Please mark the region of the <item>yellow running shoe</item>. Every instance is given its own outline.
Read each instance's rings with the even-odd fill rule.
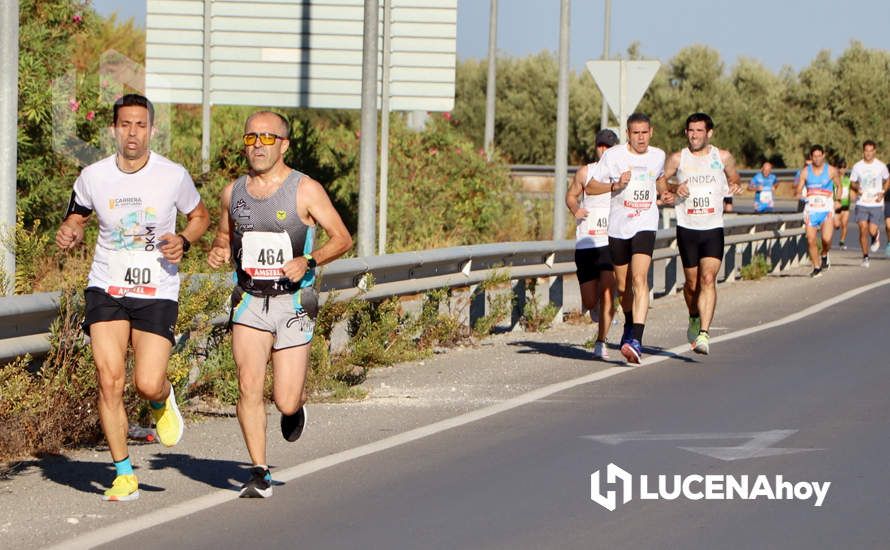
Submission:
[[[135,475],[118,475],[115,479],[111,488],[108,489],[104,492],[103,501],[131,501],[139,498],[138,481]]]
[[[176,445],[181,439],[184,431],[184,422],[177,405],[172,385],[171,386],[170,392],[163,408],[159,409],[151,408],[151,413],[155,423],[158,437],[161,443],[168,447]]]

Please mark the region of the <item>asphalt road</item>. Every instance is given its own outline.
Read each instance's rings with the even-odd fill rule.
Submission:
[[[890,285],[883,285],[818,313],[772,329],[715,343],[710,357],[683,354],[595,382],[584,384],[493,416],[277,485],[272,500],[230,501],[116,541],[105,547],[175,548],[735,548],[886,548],[890,537],[890,479],[885,468],[890,448],[886,418],[890,417],[890,380],[885,346],[890,322]],[[640,500],[637,495],[611,512],[590,500],[590,476],[612,462],[634,475],[680,474],[783,475],[785,480],[831,482],[825,502],[817,508],[812,500]],[[768,432],[787,429],[787,437],[757,449],[785,448],[776,455],[725,460],[680,447],[735,447],[746,442],[733,434]],[[664,440],[609,443],[584,436],[643,431],[664,436]],[[814,296],[814,304],[831,296]]]

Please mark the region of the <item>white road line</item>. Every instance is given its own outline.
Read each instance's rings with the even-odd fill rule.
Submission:
[[[506,400],[500,403],[407,431],[397,435],[310,461],[275,473],[275,480],[287,482],[359,458],[421,439],[525,405],[562,391],[622,374],[669,359],[676,355],[690,352],[690,345],[683,344],[649,357],[638,367],[613,367],[585,376],[547,386]],[[49,548],[53,550],[90,548],[116,540],[135,533],[224,503],[238,498],[238,490],[225,489],[156,511],[130,520],[126,520],[69,540]],[[732,340],[795,322],[859,295],[890,283],[890,279],[884,279],[846,292],[778,320],[712,338],[713,343]]]

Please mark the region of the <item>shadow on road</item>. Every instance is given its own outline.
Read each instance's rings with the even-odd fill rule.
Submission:
[[[588,361],[593,359],[592,351],[579,346],[552,342],[522,341],[508,343],[509,346],[524,347],[528,349],[519,349],[517,353],[526,354],[537,353],[557,357],[576,360],[583,360]]]
[[[29,471],[33,468],[40,469],[44,478],[64,486],[70,487],[82,492],[93,494],[101,494],[114,478],[114,467],[108,462],[94,462],[74,461],[64,455],[50,454],[35,460],[24,461],[19,464],[16,470],[23,472]],[[139,487],[140,491],[158,492],[165,491],[164,488],[145,484],[140,478]],[[136,472],[139,477],[139,467]]]
[[[247,480],[249,465],[235,461],[198,458],[187,454],[165,453],[156,455],[148,459],[148,470],[160,470],[170,468],[176,469],[183,475],[192,479],[216,488],[227,489],[236,489],[240,487],[240,481],[236,485],[230,480]]]

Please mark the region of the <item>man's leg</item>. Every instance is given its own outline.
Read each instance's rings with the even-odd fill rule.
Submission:
[[[840,237],[840,241],[843,245],[846,241],[848,228],[849,218],[849,210],[842,210],[839,217],[838,216],[841,234]]]
[[[131,335],[134,351],[134,381],[137,392],[144,398],[155,403],[163,403],[169,395],[172,387],[166,375],[172,344],[167,338],[153,333],[132,329]]]
[[[304,389],[309,360],[310,343],[305,345],[272,351],[272,360],[274,376],[273,389],[273,396],[276,407],[283,415],[290,416],[297,412],[305,403],[307,399]]]
[[[709,331],[716,307],[717,296],[716,287],[716,277],[721,265],[721,259],[710,257],[702,257],[700,260],[698,282],[698,309],[701,319],[701,330],[706,332]]]
[[[233,328],[233,354],[238,373],[240,397],[236,407],[238,419],[251,461],[255,465],[266,465],[266,417],[263,391],[266,368],[269,359],[274,337],[272,333],[237,324]]]
[[[683,288],[684,297],[690,317],[700,317],[698,301],[699,291],[699,276],[698,278],[699,269],[698,265],[688,268],[684,267],[683,269],[685,280]]]
[[[633,293],[633,310],[634,324],[645,324],[649,306],[649,295],[648,274],[651,263],[651,256],[646,254],[641,254],[637,253],[632,256],[631,265],[631,278]]]
[[[812,226],[808,221],[806,227],[806,233],[808,252],[809,257],[813,265],[814,269],[820,269],[820,261],[818,248],[816,240],[817,238],[817,228]]]
[[[623,344],[626,339],[630,337],[633,321],[633,296],[632,285],[630,279],[630,264],[617,264],[613,266],[616,283],[616,289],[618,294],[619,304],[624,314],[624,327],[621,341],[619,345]]]
[[[91,323],[89,330],[92,351],[97,370],[99,390],[98,410],[102,428],[108,443],[112,458],[116,463],[128,457],[127,440],[128,420],[123,401],[123,393],[126,371],[126,356],[130,332],[130,322],[122,320]]]
[[[595,319],[597,303],[597,284],[596,280],[592,280],[580,283],[580,290],[583,310],[589,313],[592,321],[596,322],[598,319]]]
[[[829,219],[822,223],[821,234],[822,246],[820,264],[821,268],[826,269],[830,266],[828,257],[831,247],[834,230],[834,226]]]
[[[615,275],[614,271],[604,270],[600,272],[599,283],[599,307],[598,340],[605,341],[612,323],[614,312],[613,299],[613,295],[615,287]]]

